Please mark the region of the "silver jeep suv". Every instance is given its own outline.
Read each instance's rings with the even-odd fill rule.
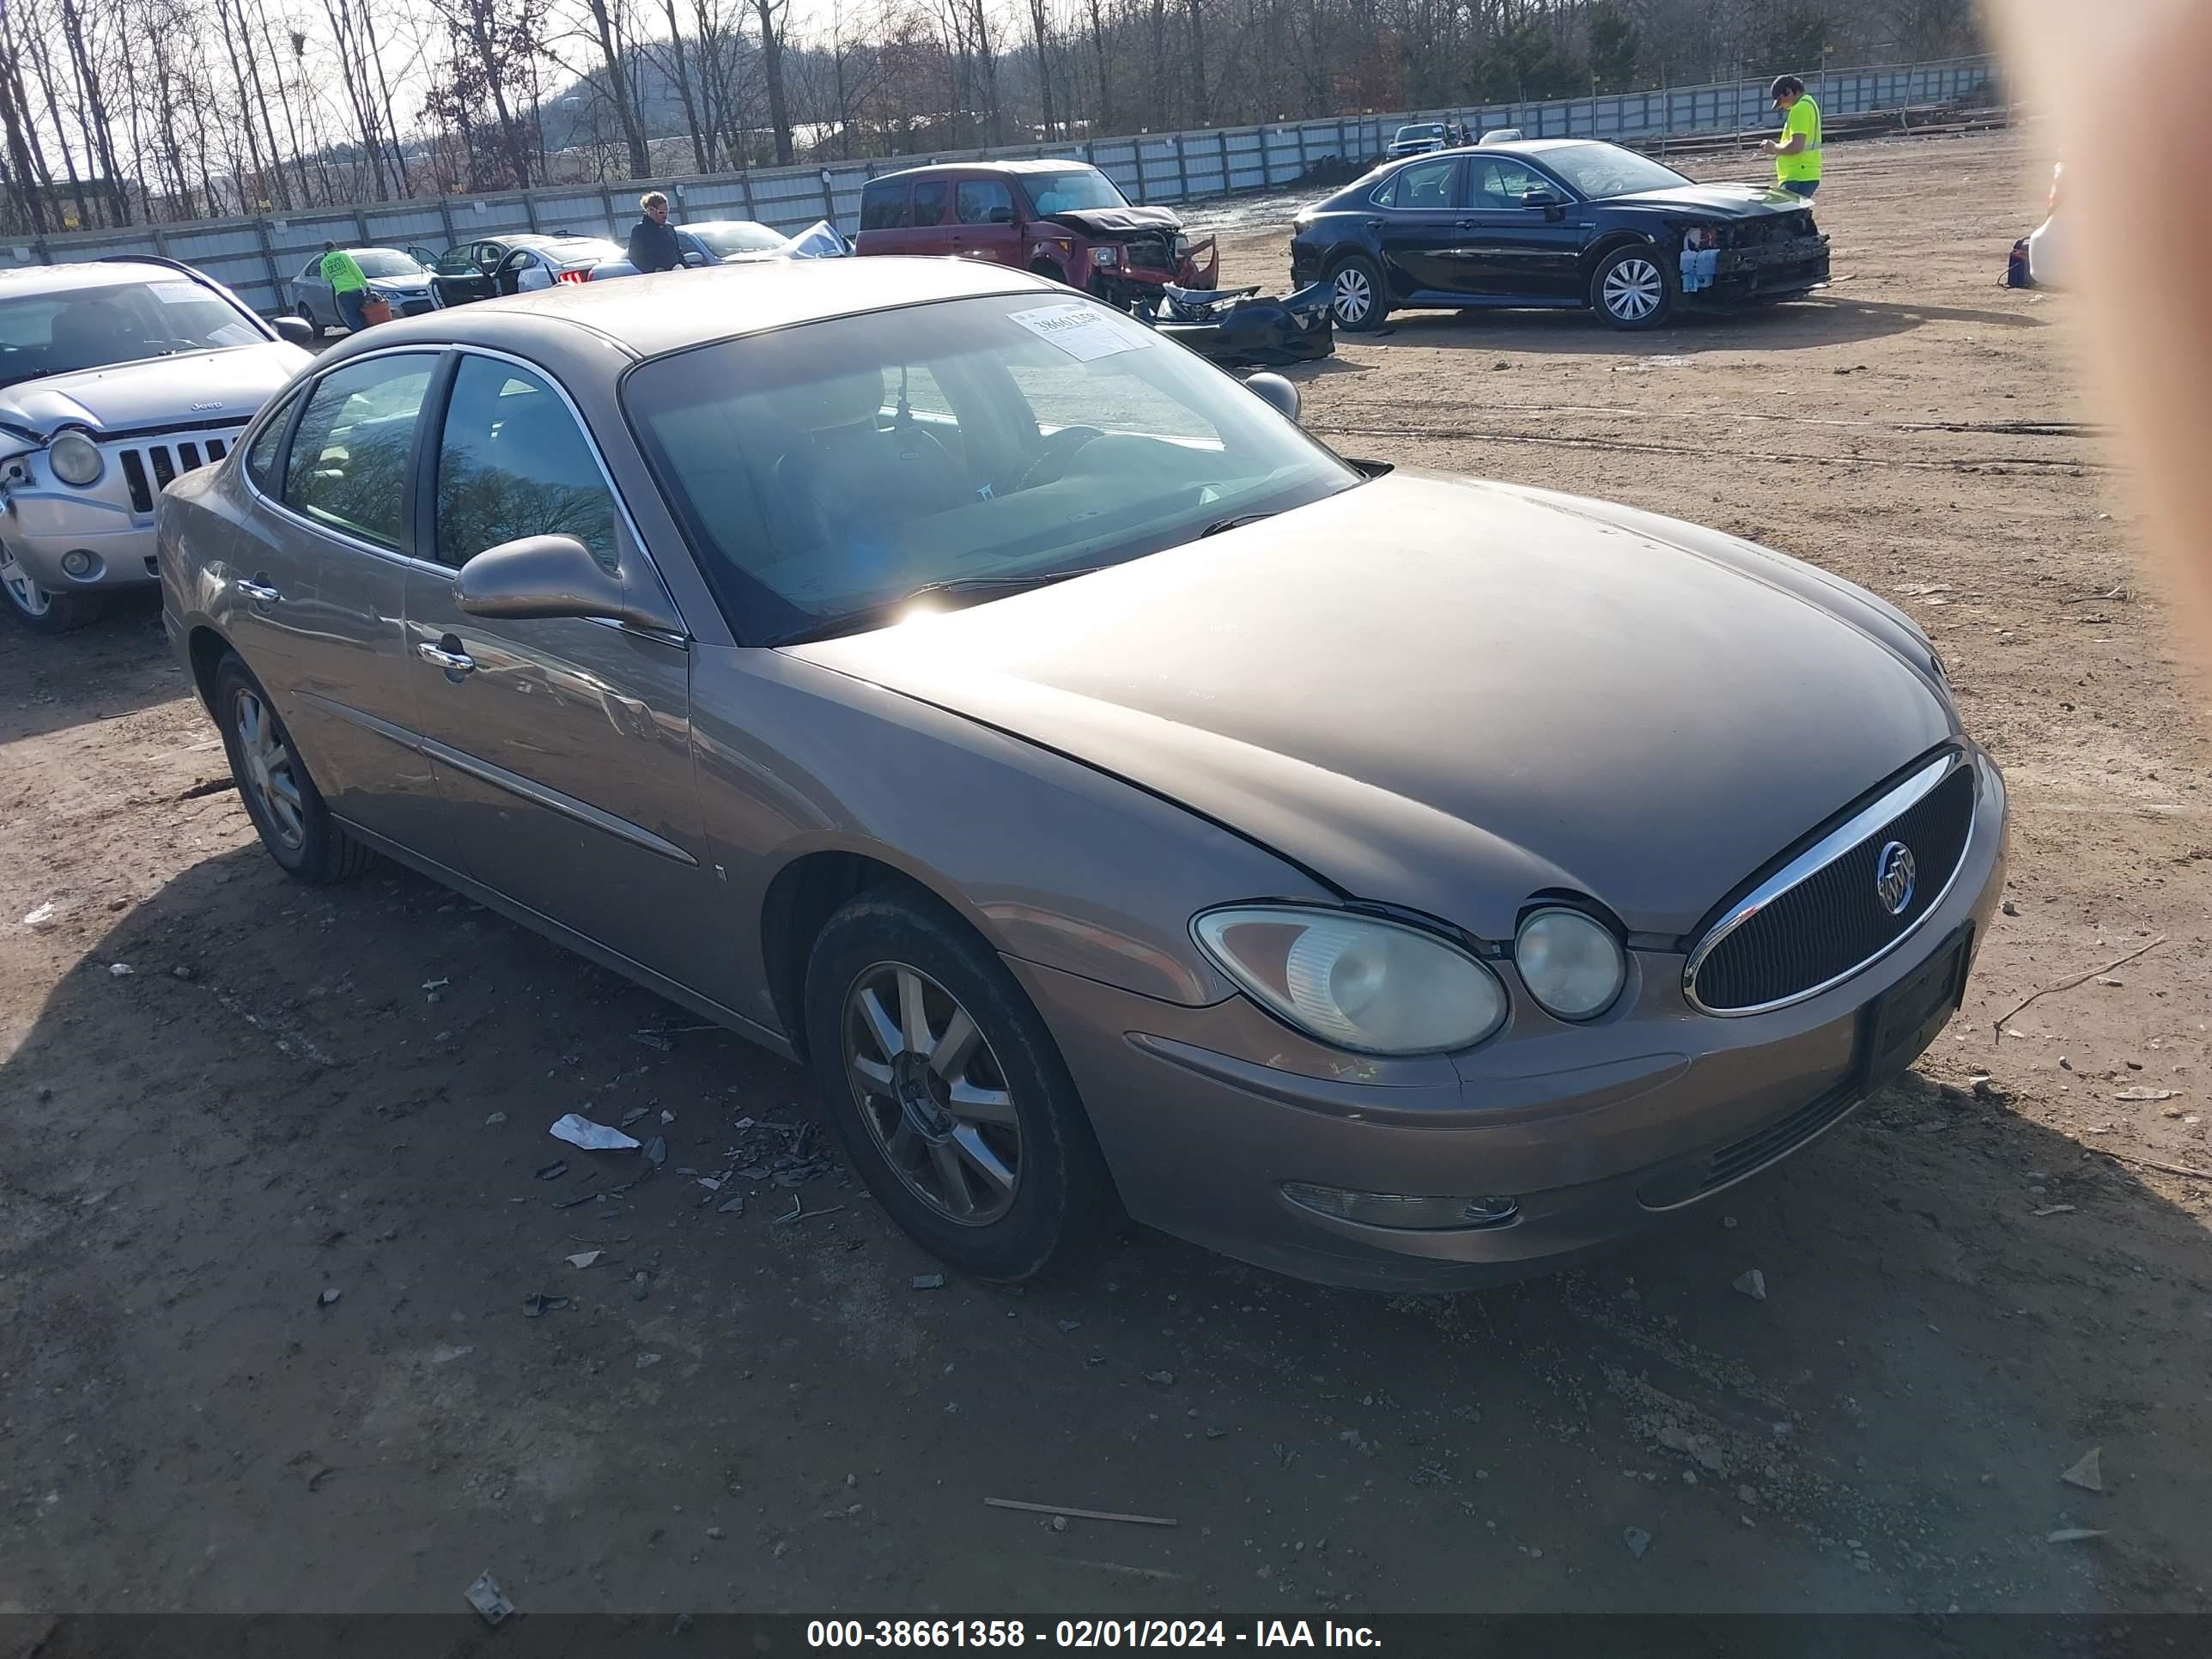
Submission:
[[[174,477],[218,459],[262,404],[308,362],[306,326],[293,317],[266,324],[222,286],[173,261],[136,257],[0,271],[0,585],[9,613],[38,632],[61,633],[96,617],[103,595],[123,586],[155,584],[155,510],[161,491]]]

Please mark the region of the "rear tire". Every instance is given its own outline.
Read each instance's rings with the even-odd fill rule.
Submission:
[[[1679,295],[1679,280],[1659,250],[1638,243],[1616,249],[1600,262],[1591,278],[1589,304],[1612,327],[1625,331],[1641,331],[1658,327],[1671,319]]]
[[[1389,312],[1382,276],[1376,264],[1364,255],[1353,254],[1340,261],[1331,273],[1331,313],[1336,326],[1354,332],[1373,331],[1384,325]]]
[[[1096,1243],[1110,1209],[1110,1182],[1076,1087],[1048,1028],[1010,971],[965,922],[927,894],[891,884],[863,892],[832,916],[813,945],[805,980],[805,1017],[808,1050],[830,1121],[852,1165],[892,1219],[931,1253],[959,1270],[988,1280],[1015,1283],[1068,1267]]]
[[[324,335],[324,326],[319,322],[310,302],[302,300],[295,307],[296,314],[307,324],[319,341]]]
[[[55,635],[74,631],[92,623],[102,613],[102,598],[93,592],[47,590],[40,586],[4,544],[0,544],[0,592],[5,593],[7,611],[21,626],[35,634]]]
[[[270,856],[289,874],[312,884],[330,884],[349,878],[368,866],[374,855],[336,823],[264,690],[235,653],[226,653],[215,670],[212,706],[233,774],[246,810]]]

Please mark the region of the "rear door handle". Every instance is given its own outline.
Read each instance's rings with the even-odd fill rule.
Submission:
[[[477,665],[472,658],[463,652],[446,649],[440,644],[422,641],[417,647],[418,654],[424,659],[450,672],[465,674],[473,672]]]
[[[240,580],[235,584],[237,590],[255,604],[275,604],[282,601],[283,596],[277,588],[258,580]]]

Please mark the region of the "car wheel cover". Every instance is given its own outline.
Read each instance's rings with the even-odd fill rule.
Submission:
[[[1602,284],[1603,303],[1610,314],[1624,321],[1644,321],[1657,310],[1663,295],[1663,283],[1659,268],[1649,259],[1635,257],[1620,260],[1608,270]]]
[[[1012,1091],[990,1044],[969,1012],[936,981],[908,964],[884,961],[856,975],[844,1000],[841,1024],[844,1067],[860,1115],[876,1148],[904,1187],[937,1215],[963,1226],[982,1227],[1001,1219],[1012,1207],[1021,1182],[1023,1140]]]
[[[305,842],[304,806],[298,770],[282,728],[258,695],[242,689],[235,694],[233,707],[240,756],[246,774],[243,782],[262,810],[262,817],[276,839],[289,850],[298,851]]]
[[[52,596],[32,579],[26,568],[9,549],[0,544],[0,587],[4,587],[9,598],[26,616],[34,618],[44,617],[52,607]]]
[[[1347,324],[1356,324],[1366,317],[1372,307],[1372,287],[1364,272],[1356,266],[1348,266],[1337,272],[1334,283],[1334,300],[1340,319]]]

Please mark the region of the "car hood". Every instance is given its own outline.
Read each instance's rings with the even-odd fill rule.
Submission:
[[[248,417],[313,358],[306,350],[286,342],[274,342],[174,356],[23,381],[0,390],[0,422],[49,435],[64,425],[87,425],[105,436],[204,418],[212,424]]]
[[[1808,204],[1804,199],[1771,185],[1724,184],[1696,184],[1603,198],[1599,205],[1612,207],[1641,207],[1712,218],[1732,220],[1807,210]]]
[[[1355,897],[1419,908],[1489,939],[1506,939],[1531,894],[1562,888],[1596,897],[1633,933],[1680,938],[1762,864],[1958,729],[1921,637],[1893,608],[1820,572],[1720,533],[1603,504],[1427,474],[1399,471],[1304,508],[1072,581],[881,630],[791,647],[795,654],[957,712],[1096,766],[1244,833]]]
[[[1177,232],[1182,228],[1179,216],[1168,210],[1152,207],[1127,206],[1116,208],[1063,211],[1045,216],[1048,219],[1092,238],[1109,239],[1160,231]]]
[[[365,279],[372,288],[398,293],[420,293],[428,291],[430,284],[430,274],[426,272],[418,276],[398,277],[372,277]]]

